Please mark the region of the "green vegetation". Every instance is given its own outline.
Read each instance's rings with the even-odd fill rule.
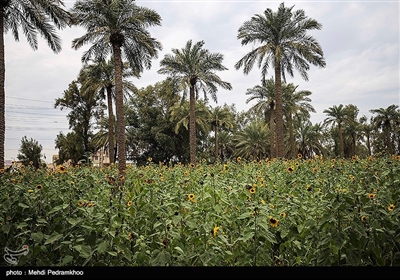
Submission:
[[[374,266],[400,266],[400,200],[400,156],[365,157],[346,160],[324,158],[304,159],[299,155],[296,159],[282,161],[274,159],[248,162],[241,158],[221,164],[209,165],[202,161],[195,165],[153,163],[150,158],[145,166],[137,167],[128,165],[123,188],[118,187],[118,169],[114,165],[104,168],[81,166],[66,168],[60,165],[57,170],[34,169],[29,166],[11,173],[5,172],[0,177],[0,206],[0,243],[14,250],[26,244],[30,247],[28,255],[19,257],[19,265],[46,266],[50,265],[103,266],[107,265],[138,266]]]

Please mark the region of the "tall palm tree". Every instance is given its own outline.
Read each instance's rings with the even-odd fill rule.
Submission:
[[[374,130],[374,128],[371,123],[368,123],[368,119],[367,116],[363,115],[359,120],[360,126],[361,126],[360,131],[361,129],[361,135],[365,137],[366,145],[368,152],[368,156],[371,156],[372,154],[371,141],[371,135]]]
[[[80,26],[86,29],[87,33],[82,36],[77,38],[72,41],[72,47],[78,49],[87,43],[92,44],[88,50],[82,55],[82,62],[86,62],[93,57],[98,58],[105,58],[111,53],[114,61],[115,73],[116,114],[117,120],[118,171],[120,176],[124,176],[126,171],[126,145],[124,109],[122,75],[123,64],[122,57],[126,59],[130,67],[134,73],[139,73],[143,72],[144,68],[151,69],[151,60],[158,57],[158,50],[162,49],[161,43],[151,36],[146,28],[161,25],[161,18],[159,14],[149,8],[137,6],[133,0],[77,0],[71,10],[74,15],[76,25]]]
[[[85,76],[85,84],[81,87],[85,88],[87,87],[96,92],[103,98],[107,98],[108,118],[108,149],[111,164],[115,162],[115,141],[114,124],[113,99],[115,99],[115,91],[114,72],[115,66],[112,58],[107,61],[101,58],[94,60],[92,64],[85,64],[81,70],[81,74]],[[137,92],[137,89],[127,78],[134,76],[138,77],[139,75],[130,71],[128,63],[124,63],[122,71],[123,82],[124,102],[126,101],[126,97],[130,95],[130,92]]]
[[[214,130],[215,145],[214,149],[215,161],[217,161],[219,157],[218,147],[219,145],[218,138],[219,130],[221,127],[229,129],[234,127],[233,121],[233,117],[231,113],[231,112],[227,106],[221,107],[222,106],[218,106],[214,108],[211,108],[210,113],[210,122],[211,126]]]
[[[392,104],[386,108],[371,109],[370,112],[374,114],[373,118],[372,119],[372,123],[378,128],[382,128],[385,136],[385,143],[387,148],[387,152],[390,154],[394,154],[394,150],[393,145],[391,138],[392,131],[392,127],[396,119],[398,119],[400,114],[399,107],[400,106],[396,105]]]
[[[254,100],[258,100],[257,103],[250,108],[249,111],[253,111],[258,114],[263,114],[266,122],[269,118],[270,143],[270,156],[275,159],[276,155],[276,144],[275,121],[275,85],[273,77],[267,80],[263,80],[261,85],[257,85],[252,88],[247,89],[246,94],[251,96],[246,100],[246,104]]]
[[[216,95],[217,89],[216,85],[228,90],[232,89],[231,84],[222,80],[214,71],[222,71],[228,69],[222,65],[223,55],[219,53],[212,53],[208,50],[203,48],[204,41],[199,41],[193,45],[190,39],[182,49],[172,49],[172,54],[167,54],[160,62],[161,67],[158,71],[159,74],[166,74],[180,80],[181,89],[184,90],[182,98],[186,98],[188,88],[189,90],[190,116],[189,125],[190,164],[196,164],[196,125],[195,106],[200,90],[204,92],[204,100],[208,100],[207,94],[210,94],[213,100],[217,103],[217,97]]]
[[[308,90],[296,91],[298,87],[292,83],[284,84],[282,89],[283,93],[283,109],[287,120],[287,124],[289,132],[289,139],[290,145],[289,158],[295,158],[297,153],[295,146],[295,141],[293,120],[293,116],[297,114],[302,116],[306,118],[310,118],[310,112],[316,112],[313,106],[310,104],[311,100],[309,97],[312,93]]]
[[[61,50],[61,40],[56,32],[56,28],[61,29],[67,26],[70,22],[70,14],[64,8],[63,0],[28,0],[24,1],[18,0],[1,0],[0,3],[0,169],[4,169],[4,155],[5,133],[5,57],[4,34],[10,31],[16,41],[19,41],[19,29],[21,28],[29,44],[33,50],[38,50],[38,45],[37,34],[39,33],[45,40],[54,53],[59,53]]]
[[[338,106],[334,105],[323,111],[323,113],[327,114],[327,118],[324,119],[324,123],[325,125],[332,124],[333,127],[336,123],[338,128],[339,142],[339,146],[340,156],[343,157],[344,155],[344,151],[343,130],[342,126],[346,116],[346,113],[345,108],[342,103]]]
[[[260,43],[261,45],[255,48],[240,59],[234,66],[238,71],[243,65],[243,70],[244,74],[248,74],[257,60],[258,68],[261,68],[262,78],[264,80],[269,68],[273,66],[275,73],[275,95],[276,107],[275,111],[276,123],[277,157],[284,157],[284,130],[283,121],[282,78],[286,82],[285,73],[286,72],[293,77],[293,68],[297,69],[304,80],[308,81],[308,76],[307,71],[310,68],[309,63],[321,67],[325,67],[326,63],[323,57],[323,52],[321,47],[315,38],[306,33],[310,30],[319,30],[323,26],[315,20],[306,17],[304,10],[300,10],[292,11],[294,6],[286,7],[281,3],[276,13],[269,8],[265,10],[263,15],[257,14],[247,21],[239,28],[237,38],[241,40],[241,45],[246,45],[250,43]]]

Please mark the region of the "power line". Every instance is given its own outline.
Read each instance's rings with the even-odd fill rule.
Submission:
[[[50,103],[54,104],[54,101],[50,101],[40,100],[30,99],[24,98],[14,97],[6,96],[6,98],[16,99],[21,100],[33,101],[38,102]]]

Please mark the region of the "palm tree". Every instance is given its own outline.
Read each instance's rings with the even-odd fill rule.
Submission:
[[[400,112],[398,109],[400,107],[397,105],[392,104],[386,108],[373,109],[369,111],[375,115],[372,119],[372,123],[378,128],[383,128],[387,150],[388,154],[394,154],[394,150],[391,138],[392,128],[394,121],[399,118]]]
[[[204,92],[204,100],[208,100],[207,94],[210,94],[213,100],[217,103],[217,97],[216,95],[217,89],[216,85],[228,90],[232,89],[231,84],[222,80],[214,71],[222,71],[228,69],[222,65],[223,55],[219,53],[211,53],[208,49],[203,49],[204,41],[199,41],[193,45],[190,39],[182,49],[172,49],[172,54],[167,54],[160,62],[161,67],[158,71],[159,74],[166,74],[180,80],[181,89],[184,90],[183,95],[184,100],[187,94],[187,89],[189,89],[190,117],[189,126],[190,163],[196,165],[196,125],[195,106],[200,90]]]
[[[161,25],[161,16],[153,10],[143,7],[137,6],[133,0],[79,0],[74,3],[72,10],[77,25],[85,28],[88,32],[82,36],[77,38],[72,41],[72,47],[77,49],[88,43],[92,44],[82,57],[82,62],[86,63],[91,57],[100,58],[105,58],[111,53],[114,61],[114,65],[116,104],[118,160],[118,171],[120,176],[124,176],[126,171],[126,148],[124,108],[123,94],[122,73],[123,66],[122,57],[126,59],[130,67],[134,73],[139,73],[143,72],[144,68],[151,69],[151,60],[158,57],[158,50],[162,50],[162,45],[154,38],[152,38],[146,28]]]
[[[183,126],[186,130],[190,129],[190,106],[189,102],[183,102],[177,101],[170,109],[170,121],[174,122],[175,126],[174,130],[177,135]],[[199,128],[199,130],[206,134],[209,132],[209,125],[208,121],[210,118],[211,114],[210,110],[206,106],[206,104],[200,100],[196,102],[196,124]]]
[[[303,121],[305,120],[297,119],[300,120],[297,127],[296,136],[296,142],[297,148],[299,152],[303,158],[310,158],[315,155],[321,155],[325,154],[325,150],[321,142],[322,135],[319,130],[321,129],[319,124],[312,125],[312,124],[309,120]]]
[[[346,116],[346,112],[344,107],[341,103],[339,106],[334,105],[323,111],[323,113],[327,114],[328,117],[324,119],[324,123],[325,125],[332,124],[333,127],[335,123],[336,124],[338,128],[339,142],[340,156],[343,157],[344,155],[344,146],[343,137],[342,126]]]
[[[59,0],[22,1],[18,0],[2,0],[0,3],[0,89],[0,169],[4,169],[4,155],[5,133],[5,57],[4,34],[10,31],[16,41],[19,41],[19,29],[21,28],[29,44],[33,50],[37,50],[38,46],[37,36],[38,32],[45,40],[54,53],[59,53],[61,50],[61,40],[56,33],[56,28],[61,29],[67,26],[70,22],[70,15],[67,11],[63,9],[63,1]]]
[[[295,141],[293,120],[293,116],[297,114],[302,116],[306,118],[310,118],[310,112],[316,112],[313,106],[310,104],[311,100],[309,97],[312,93],[308,90],[296,91],[299,86],[294,86],[293,82],[288,84],[284,84],[282,89],[283,93],[283,109],[285,113],[287,120],[287,124],[289,131],[289,137],[290,147],[289,158],[295,158],[297,153],[295,146]]]
[[[264,140],[268,138],[269,131],[267,125],[262,121],[255,121],[252,122],[234,137],[235,147],[235,152],[234,156],[237,157],[239,156],[251,160],[260,160],[267,157],[269,148],[269,143]]]
[[[85,88],[88,87],[97,92],[103,98],[107,98],[108,118],[108,149],[111,164],[115,162],[115,155],[114,151],[116,150],[115,143],[114,124],[113,99],[115,99],[115,93],[114,72],[115,66],[112,58],[107,61],[103,59],[97,59],[91,64],[85,64],[81,70],[81,74],[85,76],[85,84],[81,87]],[[137,92],[137,89],[127,78],[134,76],[138,77],[138,74],[129,71],[129,63],[124,63],[122,71],[123,82],[124,101],[126,101],[126,97],[130,95],[130,92]]]
[[[214,155],[215,153],[215,161],[217,161],[219,157],[218,147],[219,145],[218,140],[219,128],[223,127],[224,128],[229,128],[227,129],[233,128],[234,124],[233,123],[233,117],[229,109],[229,107],[225,106],[224,107],[218,106],[216,107],[211,109],[210,112],[210,120],[209,120],[211,125],[214,130],[215,146]]]
[[[368,118],[364,115],[359,119],[360,127],[361,125],[360,131],[361,129],[361,135],[365,137],[366,139],[366,145],[368,152],[368,156],[370,156],[372,155],[371,142],[371,135],[374,130],[374,129],[371,123],[368,123]]]
[[[265,120],[269,119],[270,141],[270,154],[272,158],[276,158],[276,144],[275,121],[275,86],[274,79],[271,77],[270,79],[262,81],[262,85],[257,85],[252,88],[247,89],[246,95],[252,95],[246,100],[246,104],[254,100],[258,100],[257,103],[250,108],[249,111],[253,111],[258,114],[264,114]]]
[[[288,8],[281,3],[276,13],[269,8],[265,10],[263,15],[256,14],[250,20],[245,22],[239,29],[237,38],[241,40],[241,45],[246,45],[250,43],[260,43],[261,45],[255,48],[240,59],[234,66],[238,71],[243,65],[243,70],[244,74],[248,74],[256,61],[261,70],[263,81],[268,72],[269,67],[273,67],[275,72],[275,105],[277,152],[277,157],[284,157],[284,129],[283,122],[282,77],[285,82],[285,70],[290,76],[294,77],[293,70],[294,66],[299,71],[303,79],[308,81],[308,76],[307,71],[310,68],[309,63],[316,66],[325,67],[326,64],[323,58],[323,52],[321,47],[314,37],[306,34],[310,30],[321,29],[322,25],[315,20],[306,17],[304,10],[300,10],[292,11],[294,6]]]

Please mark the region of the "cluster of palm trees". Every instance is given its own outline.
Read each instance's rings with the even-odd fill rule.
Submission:
[[[32,48],[37,49],[37,32],[44,37],[54,52],[61,51],[60,39],[55,30],[75,25],[85,28],[86,33],[72,41],[72,47],[78,49],[87,43],[91,46],[82,55],[83,68],[79,74],[79,89],[71,92],[82,97],[93,93],[107,99],[108,115],[107,133],[109,153],[112,159],[117,157],[119,176],[124,176],[126,167],[127,151],[126,99],[127,93],[138,94],[138,90],[128,81],[130,77],[140,78],[141,72],[152,67],[152,59],[156,58],[163,45],[148,32],[149,27],[161,25],[161,17],[156,11],[136,5],[133,0],[77,0],[70,11],[65,11],[62,0],[37,0],[33,1],[3,0],[0,4],[0,27],[3,31],[0,36],[0,168],[4,168],[5,102],[4,80],[5,76],[4,49],[4,32],[11,31],[15,39],[19,39],[18,29],[22,30]],[[293,68],[298,70],[303,79],[308,80],[307,72],[311,64],[320,67],[326,67],[321,46],[307,31],[321,29],[321,24],[305,16],[304,10],[293,10],[294,6],[287,7],[281,2],[276,13],[268,8],[261,14],[253,16],[239,28],[237,37],[242,45],[253,44],[258,45],[235,64],[237,70],[242,68],[244,74],[248,74],[256,62],[261,71],[261,85],[248,90],[246,94],[251,95],[248,102],[255,99],[259,101],[244,117],[236,113],[233,124],[229,110],[223,107],[214,108],[209,114],[208,123],[214,130],[214,154],[216,159],[228,150],[229,129],[240,128],[235,137],[235,148],[239,151],[228,155],[242,155],[246,157],[259,158],[266,155],[277,158],[294,157],[300,152],[306,156],[324,153],[323,144],[319,139],[322,128],[308,121],[309,113],[315,111],[310,103],[310,91],[296,91],[297,86],[286,82],[286,74],[293,77]],[[219,77],[215,72],[227,70],[223,63],[223,55],[205,50],[203,41],[195,42],[188,40],[183,49],[174,49],[161,60],[158,74],[165,74],[178,85],[177,91],[183,92],[182,100],[171,109],[171,120],[175,121],[176,132],[183,126],[189,130],[190,164],[196,164],[197,146],[197,126],[202,126],[199,93],[203,91],[205,103],[209,96],[217,102],[217,87],[232,90],[232,85]],[[343,122],[351,132],[349,117],[344,118],[340,115],[343,105],[327,109],[327,123],[336,123],[339,140],[339,155],[344,156],[346,152],[346,143]],[[393,131],[393,122],[398,122],[398,108],[393,108],[397,117],[391,117],[389,123],[376,117],[373,121],[385,130],[387,150],[392,153],[398,151],[398,144],[394,145],[393,137],[399,130]],[[179,115],[186,103],[189,111],[188,119]],[[352,134],[353,154],[359,134]],[[274,78],[266,79],[270,68],[274,69]],[[113,110],[113,99],[115,103],[115,121]],[[352,110],[346,107],[346,116]],[[317,139],[311,144],[310,136]],[[185,103],[188,93],[190,102]],[[377,108],[378,117],[382,113]],[[357,116],[354,109],[353,120]],[[251,141],[250,149],[246,141]]]

